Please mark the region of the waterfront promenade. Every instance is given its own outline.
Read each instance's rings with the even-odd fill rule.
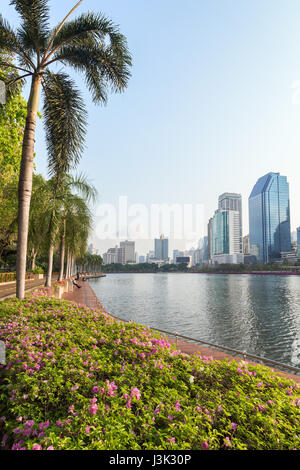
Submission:
[[[220,350],[186,341],[181,340],[171,336],[166,335],[170,344],[174,344],[182,353],[191,354],[197,353],[207,357],[213,357],[214,360],[227,361],[237,360],[238,361],[243,359],[242,357],[229,354]],[[63,293],[63,299],[77,303],[92,308],[94,308],[107,313],[105,309],[99,300],[87,281],[77,281],[81,288],[74,287],[73,292]],[[271,369],[278,374],[293,380],[299,384],[300,384],[300,375],[297,375],[272,368]],[[255,362],[246,360],[247,363],[257,365]]]

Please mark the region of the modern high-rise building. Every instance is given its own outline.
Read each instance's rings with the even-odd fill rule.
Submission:
[[[155,259],[160,260],[167,260],[169,257],[169,250],[168,239],[161,235],[159,239],[155,239]]]
[[[229,263],[243,263],[243,255],[240,246],[240,216],[239,211],[229,210],[219,210],[216,211],[212,220],[212,262],[220,264]]]
[[[286,176],[282,176],[278,173],[271,172],[258,179],[249,198],[249,228],[250,248],[251,254],[256,256],[258,261],[266,263],[275,259],[280,259],[280,252],[291,252],[291,246],[290,213],[289,188],[289,184]]]
[[[136,258],[135,257],[135,242],[133,241],[126,241],[120,242],[121,259],[121,263],[124,264],[131,263],[135,263]]]
[[[226,192],[219,196],[218,206],[219,210],[226,210],[237,211],[239,214],[239,222],[240,242],[239,240],[240,246],[240,253],[243,253],[243,240],[242,217],[242,198],[241,194],[233,193]]]
[[[297,248],[298,258],[300,261],[300,227],[298,227],[297,230]]]

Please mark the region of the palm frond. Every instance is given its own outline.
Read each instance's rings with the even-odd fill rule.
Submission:
[[[50,29],[49,24],[49,13],[48,0],[11,0],[10,4],[14,6],[16,10],[19,14],[22,20],[22,24],[18,30],[18,37],[24,48],[32,53],[35,52],[39,53],[45,49],[48,42]]]
[[[49,153],[48,167],[50,176],[59,174],[68,173],[74,165],[78,164],[80,158],[84,147],[86,128],[86,119],[87,115],[83,100],[73,82],[66,74],[61,73],[55,74],[48,72],[44,76],[44,104],[43,111],[47,145]]]
[[[31,70],[33,65],[32,62],[26,52],[16,33],[6,20],[5,20],[0,13],[0,48],[1,52],[5,51],[6,52],[18,56],[19,62],[24,65],[25,68]]]
[[[64,63],[85,74],[86,84],[93,97],[94,102],[101,102],[106,103],[108,91],[116,92],[124,90],[128,84],[129,79],[131,75],[129,68],[131,62],[129,57],[120,55],[115,55],[111,46],[93,46],[82,44],[84,45],[66,46],[62,47],[55,59]]]

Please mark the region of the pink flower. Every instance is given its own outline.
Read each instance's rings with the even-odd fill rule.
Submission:
[[[141,397],[141,393],[138,388],[134,387],[134,389],[133,387],[131,391],[131,395],[132,399],[134,396],[138,401]]]
[[[90,432],[90,426],[89,426],[85,428],[85,431],[88,435]]]
[[[92,394],[97,394],[99,391],[99,387],[98,386],[94,386],[92,390]]]
[[[93,404],[89,406],[88,409],[90,413],[92,416],[96,414],[98,410],[98,406],[97,404]]]
[[[179,401],[178,400],[174,406],[177,411],[180,411],[180,406],[181,406]]]
[[[227,447],[231,447],[232,445],[230,440],[229,437],[226,437],[224,441],[224,445]]]
[[[171,443],[175,443],[175,438],[168,438],[168,442]]]
[[[38,444],[34,444],[34,447],[33,445],[32,450],[42,450],[42,446]]]
[[[47,451],[50,450],[54,450],[54,447],[52,445],[48,447],[47,450]]]
[[[231,423],[231,428],[232,430],[236,430],[238,426],[236,423]]]
[[[201,444],[201,448],[204,450],[208,450],[209,448],[209,446],[207,442],[205,441],[204,440]]]

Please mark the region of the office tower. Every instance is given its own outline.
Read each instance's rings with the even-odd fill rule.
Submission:
[[[219,210],[216,211],[212,220],[212,262],[220,264],[233,263],[243,263],[243,255],[240,250],[240,215],[239,211],[229,210]]]
[[[289,190],[289,184],[286,176],[282,176],[278,173],[271,172],[258,179],[249,198],[249,233],[251,254],[255,255],[258,261],[266,263],[275,259],[280,259],[280,252],[291,252],[290,213]]]
[[[240,248],[239,252],[243,254],[243,241],[242,218],[242,199],[241,194],[233,193],[226,192],[219,196],[218,209],[221,210],[228,210],[237,211],[239,214],[239,223],[240,239],[239,244],[240,242]]]
[[[169,258],[168,239],[161,235],[159,239],[155,239],[155,259],[162,260],[166,260]]]
[[[131,263],[135,263],[135,242],[125,240],[127,241],[121,242],[120,243],[120,262],[123,264]]]
[[[298,227],[297,230],[297,248],[298,258],[300,261],[300,227]]]

